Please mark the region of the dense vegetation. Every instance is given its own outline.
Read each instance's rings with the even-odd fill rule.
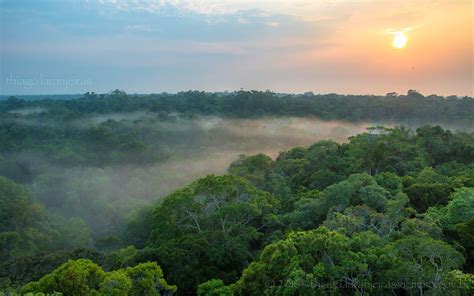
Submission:
[[[53,99],[25,100],[12,97],[0,101],[0,150],[3,162],[0,168],[0,173],[16,181],[27,182],[32,180],[31,159],[24,156],[22,161],[12,160],[12,155],[34,153],[40,157],[61,165],[89,165],[101,167],[105,165],[130,163],[142,165],[164,160],[176,154],[176,150],[193,145],[201,145],[210,141],[210,137],[200,134],[194,136],[177,131],[175,127],[168,124],[182,118],[194,118],[198,116],[218,116],[226,118],[258,118],[266,116],[282,116],[315,117],[325,120],[335,120],[414,124],[450,123],[458,127],[463,126],[471,127],[474,120],[474,99],[467,97],[460,98],[454,97],[445,98],[433,95],[426,97],[411,89],[407,95],[388,94],[384,96],[346,96],[333,94],[323,95],[316,95],[309,93],[302,95],[286,95],[269,92],[243,91],[228,93],[208,93],[195,91],[183,92],[177,94],[137,95],[128,95],[122,91],[116,90],[106,95],[102,94],[87,93],[80,99]],[[187,142],[183,142],[183,137],[189,138]]]
[[[60,293],[67,295],[304,295],[473,295],[474,286],[474,134],[467,132],[453,132],[437,126],[427,125],[416,129],[373,127],[341,144],[327,140],[281,152],[275,159],[263,154],[239,157],[230,165],[226,174],[203,177],[163,197],[149,189],[146,193],[157,199],[152,203],[130,203],[135,199],[117,200],[115,195],[127,186],[139,187],[145,174],[135,175],[134,165],[143,167],[189,153],[183,147],[213,143],[215,135],[201,132],[181,134],[168,125],[183,116],[209,115],[232,116],[293,115],[343,119],[347,110],[349,120],[376,119],[390,112],[392,120],[442,121],[472,124],[473,99],[425,97],[411,91],[407,96],[365,97],[326,95],[283,96],[270,93],[246,92],[211,94],[194,92],[133,97],[117,91],[105,96],[88,95],[78,100],[21,101],[13,98],[0,102],[0,219],[0,289],[7,293]],[[85,123],[89,115],[114,112],[153,110],[157,113],[149,119],[107,120],[92,124]],[[131,171],[112,182],[104,170],[124,165]],[[111,184],[120,184],[116,191],[103,189]],[[137,209],[125,218],[125,209]]]
[[[470,97],[443,97],[432,95],[426,97],[414,90],[410,90],[406,95],[399,95],[395,93],[390,93],[385,96],[361,95],[340,95],[336,94],[316,95],[312,93],[298,94],[279,94],[268,91],[243,91],[219,93],[211,93],[196,91],[181,92],[176,94],[128,95],[124,91],[116,90],[108,94],[86,93],[82,98],[70,100],[66,99],[53,99],[25,100],[12,97],[6,100],[0,101],[0,112],[36,107],[47,108],[50,116],[63,119],[90,113],[129,112],[147,110],[164,114],[171,112],[179,112],[185,116],[206,115],[214,115],[234,117],[287,116],[314,116],[325,120],[336,119],[342,119],[350,121],[367,120],[401,121],[460,122],[471,123],[474,118],[472,111],[474,107],[474,100]]]
[[[201,164],[195,173],[187,175],[189,163],[198,163],[202,155],[229,154],[237,150],[250,152],[285,149],[294,145],[296,136],[303,130],[296,124],[295,129],[282,131],[278,139],[270,140],[276,130],[290,122],[264,121],[259,134],[244,135],[255,130],[254,123],[239,124],[241,118],[251,118],[293,116],[317,116],[324,119],[365,120],[390,124],[391,119],[409,124],[433,123],[444,121],[458,127],[472,126],[474,105],[473,98],[425,97],[411,90],[407,95],[367,96],[314,95],[285,95],[268,92],[244,91],[229,93],[184,92],[176,94],[132,95],[117,90],[105,95],[88,93],[78,99],[51,99],[25,100],[12,97],[0,102],[0,175],[28,187],[35,201],[43,205],[59,237],[66,238],[57,243],[63,248],[91,247],[112,248],[117,245],[117,237],[123,230],[132,211],[152,200],[166,194],[198,177],[217,170],[205,170]],[[297,122],[305,128],[312,128],[313,122]],[[310,133],[304,143],[308,144],[314,141]],[[183,169],[176,169],[176,161],[182,161]],[[224,168],[231,161],[229,156],[220,167]],[[353,128],[347,122],[341,130]],[[348,133],[353,135],[363,129],[358,129]]]

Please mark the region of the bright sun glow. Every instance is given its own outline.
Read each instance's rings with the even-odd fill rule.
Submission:
[[[404,32],[399,32],[395,34],[394,33],[393,41],[392,43],[395,48],[403,48],[406,46],[408,39],[403,33]]]

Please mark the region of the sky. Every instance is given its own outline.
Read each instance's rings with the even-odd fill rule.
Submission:
[[[406,93],[410,88],[426,94],[474,96],[473,0],[265,0],[210,0],[196,1],[156,0],[0,0],[0,95],[36,94],[76,94],[91,91],[101,94],[118,88],[129,93],[158,93],[190,90],[219,91],[232,91],[242,89],[269,90],[277,92],[298,93],[309,91],[317,93],[364,94]],[[393,40],[398,36],[401,43],[401,48],[394,47]]]

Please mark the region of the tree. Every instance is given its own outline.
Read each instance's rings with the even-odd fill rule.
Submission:
[[[23,292],[26,293],[38,292],[49,293],[59,292],[68,295],[76,296],[89,295],[98,290],[101,282],[104,281],[105,273],[100,266],[87,259],[81,259],[74,261],[70,260],[56,269],[51,273],[46,275],[36,282],[31,282],[23,287]]]
[[[464,247],[466,254],[466,262],[464,270],[467,272],[472,273],[474,272],[474,218],[472,218],[466,222],[455,224],[454,228],[456,235],[457,242],[458,242]]]
[[[474,188],[462,188],[457,190],[451,195],[451,199],[446,207],[447,211],[446,215],[445,220],[447,224],[452,226],[461,223],[466,222],[474,218]]]
[[[118,271],[113,271],[106,274],[103,280],[100,284],[99,292],[104,295],[121,296],[125,296],[129,295],[132,286],[132,282],[125,270],[116,270]]]
[[[197,291],[197,295],[200,296],[232,296],[233,294],[231,288],[227,286],[225,286],[222,280],[214,279],[213,279],[199,285]]]
[[[474,269],[474,200],[474,188],[460,188],[451,194],[450,200],[446,206],[435,208],[430,208],[426,215],[426,219],[430,219],[440,224],[443,228],[444,233],[462,245],[466,251],[466,263],[465,270],[472,272]]]
[[[372,128],[368,128],[368,132],[350,138],[350,142],[345,145],[345,154],[354,160],[354,165],[364,172],[373,175],[388,171],[403,175],[417,171],[426,166],[426,156],[423,150],[417,143],[412,131],[402,127],[391,129],[383,127],[376,127]]]
[[[330,185],[340,181],[348,175],[351,171],[351,166],[347,159],[343,158],[342,147],[337,143],[330,141],[319,141],[309,147],[306,156],[309,162],[306,168],[307,179],[302,183],[309,188],[321,190]]]
[[[176,286],[169,285],[164,279],[162,269],[154,262],[143,263],[135,266],[124,269],[120,269],[107,273],[98,265],[92,261],[87,259],[70,260],[37,281],[26,284],[22,289],[22,293],[54,293],[58,292],[67,295],[134,295],[139,296],[143,295],[148,296],[170,295],[177,291]]]
[[[360,189],[360,193],[362,202],[372,208],[379,212],[384,212],[387,207],[389,192],[382,187],[375,185],[370,185],[364,187]]]
[[[345,253],[348,249],[348,239],[336,232],[330,231],[324,228],[309,231],[292,233],[287,239],[268,245],[261,254],[259,260],[252,263],[243,271],[242,276],[235,285],[236,293],[251,294],[278,295],[301,294],[313,294],[315,285],[319,285],[321,293],[328,292],[334,292],[334,285],[328,285],[326,289],[324,284],[332,280],[331,274],[336,271],[333,267],[337,266],[343,259]]]
[[[258,260],[254,261],[242,272],[242,276],[236,283],[229,286],[236,294],[253,295],[323,295],[334,294],[355,295],[420,294],[441,295],[452,285],[458,295],[467,295],[467,291],[472,290],[472,277],[456,270],[463,264],[463,256],[447,243],[427,237],[410,236],[388,241],[371,231],[356,232],[349,238],[335,231],[331,231],[324,227],[320,227],[314,230],[292,233],[286,239],[268,245],[262,252]]]
[[[407,290],[422,295],[425,291],[430,289],[437,290],[441,289],[448,280],[450,271],[459,267],[463,264],[464,259],[460,253],[447,243],[427,237],[422,237],[408,236],[387,245],[387,253],[395,256],[393,265],[387,274],[393,281],[401,283]]]
[[[179,190],[163,199],[162,203],[152,210],[152,229],[146,246],[156,248],[161,251],[160,261],[170,278],[179,285],[182,290],[191,293],[196,290],[197,284],[218,276],[227,282],[236,279],[238,271],[242,270],[253,257],[252,250],[262,244],[267,235],[271,234],[277,222],[278,201],[268,193],[258,190],[243,178],[231,175],[217,176],[210,175],[195,182],[189,186]]]
[[[298,194],[295,201],[291,211],[283,215],[283,219],[292,229],[307,230],[314,228],[321,223],[324,219],[327,213],[327,209],[323,205],[323,200],[320,192],[316,190],[310,191]]]
[[[125,270],[127,274],[131,280],[131,288],[129,294],[138,296],[141,295],[145,296],[162,295],[170,295],[177,291],[177,286],[169,285],[163,277],[163,273],[160,267],[154,262],[145,263],[139,264],[133,267],[130,267]]]
[[[49,253],[42,253],[32,256],[18,256],[9,260],[4,262],[0,262],[0,291],[9,288],[7,287],[16,288],[21,286],[26,283],[38,280],[43,276],[51,272],[63,264],[70,260],[83,259],[89,259],[100,264],[104,263],[105,256],[103,254],[93,250],[87,249],[75,249],[77,250],[69,251],[62,250]]]
[[[445,285],[438,290],[438,295],[445,295],[462,296],[466,296],[473,295],[474,291],[474,275],[470,274],[466,274],[459,270],[452,270],[447,274],[445,281]]]
[[[397,175],[397,174],[390,172],[383,172],[385,173],[377,174],[375,177],[377,184],[389,191],[392,195],[394,195],[400,192],[402,192],[403,188],[402,178]]]
[[[424,98],[424,96],[422,94],[415,90],[411,89],[407,91],[407,96],[413,98]]]
[[[243,177],[253,183],[257,188],[262,189],[265,181],[265,176],[270,171],[272,163],[272,159],[268,156],[264,154],[259,154],[251,156],[240,155],[238,160],[235,161],[229,166],[228,171],[229,173],[234,175]]]
[[[38,252],[40,248],[47,248],[54,233],[48,222],[48,221],[41,205],[32,201],[29,192],[23,187],[5,178],[0,176],[0,222],[0,252],[0,256],[5,259],[22,254],[23,255],[32,255]]]
[[[417,136],[421,144],[427,152],[430,157],[431,164],[436,165],[441,163],[448,162],[452,156],[453,150],[453,143],[454,139],[452,133],[449,131],[445,131],[439,126],[424,126],[416,130]]]
[[[107,255],[105,263],[108,268],[113,269],[117,269],[121,268],[125,266],[136,256],[138,251],[137,250],[134,246],[128,246],[128,247],[116,250],[109,253]]]

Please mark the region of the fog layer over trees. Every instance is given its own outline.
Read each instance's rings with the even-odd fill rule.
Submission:
[[[127,295],[141,295],[145,292],[212,295],[251,294],[313,294],[315,284],[321,293],[341,293],[350,295],[427,292],[445,293],[445,283],[461,296],[472,291],[472,235],[474,170],[474,99],[426,97],[414,91],[402,96],[286,95],[262,92],[207,93],[201,92],[132,96],[118,90],[106,95],[87,94],[75,100],[23,100],[13,97],[0,102],[0,212],[3,223],[0,232],[0,290],[72,294],[109,293],[115,288]],[[64,284],[70,270],[83,270],[83,291]],[[138,287],[137,274],[145,274],[150,280],[147,287]],[[393,288],[387,286],[394,282],[401,284]]]

